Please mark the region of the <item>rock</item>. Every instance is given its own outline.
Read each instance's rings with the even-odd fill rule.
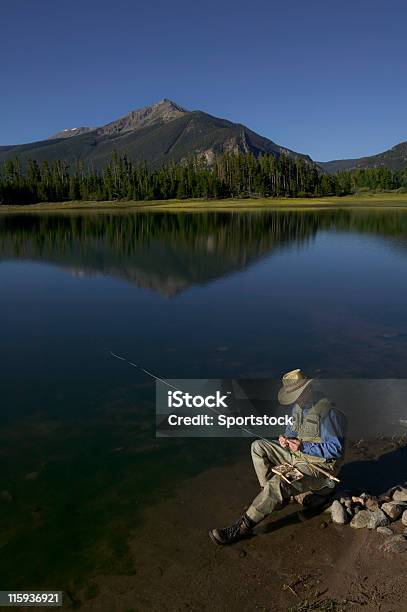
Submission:
[[[382,534],[385,535],[391,536],[393,535],[393,531],[389,528],[384,526],[378,526],[376,530],[377,532]]]
[[[407,530],[406,528],[403,532],[404,537],[406,537],[407,539]]]
[[[372,511],[380,510],[379,509],[379,503],[377,498],[375,497],[369,497],[365,502],[365,504],[366,508]]]
[[[403,525],[406,526],[407,526],[407,510],[404,510],[403,515],[402,513],[402,518],[401,520]]]
[[[386,540],[380,547],[381,551],[392,553],[407,553],[407,540],[402,536],[396,535]]]
[[[394,492],[392,497],[394,501],[396,501],[407,502],[407,488],[403,487],[398,487]]]
[[[402,515],[404,508],[404,507],[396,502],[386,502],[388,503],[384,503],[381,507],[381,510],[392,520],[396,520]]]
[[[371,512],[370,510],[370,515],[369,522],[367,526],[370,529],[375,529],[379,527],[384,527],[389,524],[389,519],[383,511],[379,509],[380,510],[378,510]]]
[[[393,494],[397,489],[402,488],[402,485],[400,484],[390,488],[382,494],[382,497],[389,497],[392,499]]]
[[[352,503],[352,499],[350,495],[343,495],[339,498],[339,502],[346,507],[350,507]]]
[[[348,519],[347,518],[347,513],[345,507],[337,500],[335,500],[332,505],[331,508],[331,516],[333,523],[340,524],[346,524]]]
[[[365,505],[365,501],[366,501],[365,497],[361,496],[352,496],[352,502],[356,504],[359,504],[363,506]]]
[[[26,480],[33,480],[37,479],[38,475],[38,473],[36,472],[32,472],[25,475],[25,477]]]
[[[350,527],[357,529],[361,528],[365,528],[368,526],[370,519],[370,515],[371,515],[370,511],[366,510],[360,510],[352,519],[350,523]]]
[[[319,529],[322,529],[320,530],[324,529],[328,527],[328,523],[324,521],[325,522],[323,522],[319,525]]]
[[[4,501],[9,502],[11,502],[13,499],[12,495],[6,490],[2,490],[0,494],[0,498]]]

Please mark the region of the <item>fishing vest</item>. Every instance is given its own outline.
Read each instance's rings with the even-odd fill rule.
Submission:
[[[292,429],[300,440],[307,442],[319,443],[322,441],[321,434],[321,424],[322,420],[329,412],[333,406],[331,402],[326,398],[322,398],[311,407],[305,416],[303,414],[303,410],[297,403],[294,407],[292,412],[293,422]]]

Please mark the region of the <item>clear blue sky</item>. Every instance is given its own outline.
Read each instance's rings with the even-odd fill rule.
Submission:
[[[307,153],[317,160],[373,154],[407,139],[406,101],[407,97],[407,3],[403,0],[243,0],[206,0],[202,3],[191,0],[146,1],[132,0],[22,0],[1,4],[1,49],[0,144],[12,144],[40,140],[65,127],[103,124],[127,112],[167,97],[190,109],[198,109],[242,123],[282,145]]]

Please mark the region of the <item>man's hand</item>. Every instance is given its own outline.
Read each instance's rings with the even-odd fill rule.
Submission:
[[[280,446],[284,448],[289,448],[288,438],[282,435],[280,435],[278,439]]]
[[[297,438],[286,438],[286,441],[289,448],[291,452],[298,452],[300,448],[301,444],[301,440],[300,440]]]

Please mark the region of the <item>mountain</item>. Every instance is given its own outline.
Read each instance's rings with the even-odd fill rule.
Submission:
[[[88,127],[77,127],[75,128],[66,128],[63,130],[49,137],[48,140],[53,140],[63,138],[68,138],[86,133],[87,133],[94,130],[96,128]]]
[[[317,162],[320,167],[325,171],[331,174],[341,170],[353,170],[365,168],[372,168],[383,167],[395,171],[403,169],[407,166],[407,140],[382,153],[371,156],[353,159],[336,160],[325,162]]]
[[[145,160],[150,166],[158,166],[171,160],[181,161],[195,155],[204,155],[210,163],[216,155],[227,151],[234,152],[250,152],[257,156],[263,153],[269,153],[278,157],[282,154],[312,162],[310,157],[287,149],[256,133],[243,125],[209,115],[201,111],[189,111],[166,99],[155,104],[139,109],[103,126],[95,128],[84,127],[78,128],[68,128],[46,140],[20,145],[0,146],[0,163],[17,155],[23,164],[30,158],[39,161],[51,161],[59,159],[71,162],[82,160],[91,163],[96,168],[104,165],[111,157],[113,150],[127,155],[135,161]]]

